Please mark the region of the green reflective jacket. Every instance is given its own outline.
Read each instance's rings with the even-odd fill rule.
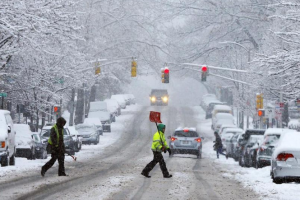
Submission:
[[[51,128],[55,128],[54,129],[57,135],[57,144],[54,146],[58,147],[59,141],[59,132],[56,124]],[[50,138],[49,136],[48,143],[51,145],[53,145],[53,143],[51,139],[51,132],[50,134]]]
[[[162,148],[164,145],[165,149],[168,149],[169,147],[166,141],[164,134],[161,132],[156,132],[153,137],[152,148],[151,146],[152,151],[161,152],[162,150]]]

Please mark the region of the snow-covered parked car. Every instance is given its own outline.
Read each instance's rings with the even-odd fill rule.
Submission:
[[[10,165],[15,165],[15,135],[16,135],[13,122],[10,115],[10,112],[5,110],[0,110],[0,162],[2,167],[4,167]]]
[[[66,128],[66,130],[67,128],[73,140],[74,144],[74,148],[75,152],[79,152],[81,150],[82,144],[82,137],[77,136],[79,135],[77,131],[74,126],[70,126]]]
[[[116,120],[116,114],[115,112],[111,112],[108,108],[107,102],[103,101],[97,101],[95,102],[90,102],[90,108],[89,112],[99,112],[97,111],[109,112],[110,114],[111,122],[115,122]]]
[[[120,94],[124,97],[126,104],[126,105],[130,105],[131,104],[130,97],[126,94]]]
[[[85,118],[84,120],[84,124],[92,124],[96,126],[98,133],[98,135],[103,135],[103,129],[102,124],[99,118]]]
[[[136,102],[135,98],[133,94],[123,94],[126,95],[128,97],[131,105],[136,104]]]
[[[226,152],[229,157],[233,156],[232,155],[233,149],[232,140],[233,136],[240,134],[241,134],[245,131],[244,130],[236,127],[235,128],[229,127],[224,129],[222,134],[220,136],[222,141],[223,147],[223,149],[226,149]]]
[[[217,123],[218,125],[218,129],[221,128],[222,123],[223,124],[230,124],[235,125],[234,122],[234,118],[232,114],[228,113],[217,113],[214,117],[213,115],[212,122],[212,128],[214,131],[217,127]]]
[[[282,134],[286,131],[291,131],[293,130],[278,128],[268,128],[264,134],[264,139],[262,143],[258,148],[256,159],[256,163],[255,167],[258,168],[265,166],[271,165],[271,163],[272,155],[279,140]]]
[[[96,126],[93,124],[79,124],[75,126],[76,130],[78,131],[79,137],[82,137],[82,143],[85,144],[92,144],[97,145],[99,143],[100,139]]]
[[[103,100],[107,103],[107,108],[110,112],[115,114],[115,116],[117,116],[121,115],[121,107],[115,99],[107,99]]]
[[[90,111],[88,115],[88,118],[97,118],[101,121],[102,125],[103,131],[111,132],[111,120],[110,113],[107,111],[100,111],[92,112]]]
[[[14,126],[16,133],[16,139],[15,137],[16,143],[16,157],[23,157],[29,159],[35,159],[36,157],[36,143],[35,143],[33,138],[32,133],[28,124],[14,124]]]
[[[112,99],[116,100],[123,110],[124,109],[126,108],[126,101],[123,95],[119,94],[117,95],[112,95],[111,98]]]
[[[204,96],[203,94],[200,105],[203,109],[204,110],[206,110],[207,109],[210,102],[213,102],[218,101],[216,95],[214,94],[205,94]]]
[[[273,180],[273,182],[279,184],[283,182],[292,181],[299,181],[300,179],[300,161],[299,163],[300,157],[300,132],[292,131],[287,131],[283,134],[282,134],[278,143],[276,146],[272,156],[271,165],[271,176]]]

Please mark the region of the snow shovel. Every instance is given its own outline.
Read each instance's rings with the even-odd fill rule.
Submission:
[[[74,161],[78,160],[77,159],[77,157],[69,154],[66,154],[73,158]]]

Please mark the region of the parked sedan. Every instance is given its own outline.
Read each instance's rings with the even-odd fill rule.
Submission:
[[[37,133],[33,133],[32,136],[34,141],[36,145],[35,150],[35,154],[37,159],[47,159],[47,142],[44,141],[44,143],[41,139],[40,135]]]
[[[244,132],[239,132],[241,133],[238,133],[234,135],[227,141],[226,142],[226,152],[228,157],[232,157],[233,158],[237,161],[236,155],[236,151],[238,143],[238,139],[243,133]]]
[[[299,163],[300,157],[300,148],[299,144],[300,138],[300,132],[288,131],[290,132],[285,132],[281,137],[272,156],[271,165],[271,176],[273,180],[274,183],[279,184],[283,182],[292,181],[299,181],[300,179],[300,161]]]
[[[242,134],[244,131],[243,129],[237,128],[227,127],[229,128],[224,129],[222,134],[221,136],[222,142],[224,146],[226,149],[227,156],[232,157],[233,157],[233,151],[235,144],[236,146],[237,140],[236,140],[238,136],[238,135]],[[235,137],[235,141],[234,139]],[[228,136],[225,136],[226,135]]]
[[[94,145],[98,144],[100,139],[99,138],[98,132],[96,126],[93,124],[79,124],[75,126],[75,127],[79,134],[79,135],[77,136],[82,137],[82,143],[85,144],[89,144],[93,143]]]
[[[195,128],[180,128],[176,129],[172,136],[169,136],[168,139],[170,139],[169,146],[171,150],[172,154],[171,156],[175,154],[192,154],[197,156],[197,158],[201,158],[202,156],[202,141],[204,138],[199,136],[199,134],[197,133]]]
[[[111,132],[111,122],[110,113],[106,111],[99,111],[95,112],[89,112],[88,117],[89,118],[97,118],[101,121],[102,125],[103,131]]]
[[[16,138],[15,136],[16,144],[16,157],[24,157],[28,159],[35,159],[36,157],[36,145],[31,135],[32,135],[29,125],[25,124],[14,124],[14,126],[16,133]]]
[[[278,128],[270,128],[268,129],[267,129],[264,135],[264,140],[262,144],[259,147],[257,152],[256,163],[255,167],[258,168],[265,166],[271,165],[271,160],[273,152],[282,134],[287,131],[291,131],[293,130]],[[292,131],[297,131],[295,130],[294,130]]]

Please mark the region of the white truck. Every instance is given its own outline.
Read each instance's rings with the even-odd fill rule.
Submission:
[[[10,112],[6,110],[0,110],[0,159],[1,167],[4,167],[10,165],[15,165],[15,148],[16,150],[15,141],[15,136],[16,134],[11,116],[10,117]]]

